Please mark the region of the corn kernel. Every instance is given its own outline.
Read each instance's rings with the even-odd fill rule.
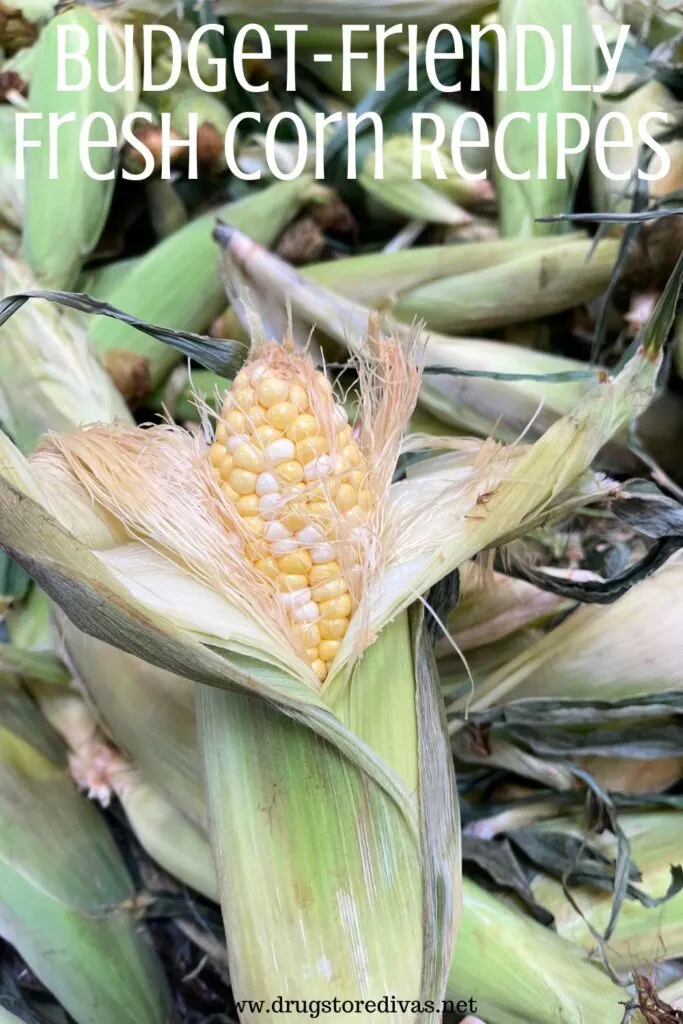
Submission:
[[[290,402],[281,402],[271,407],[268,411],[266,417],[268,423],[275,428],[284,432],[296,420],[298,413],[295,405]]]
[[[318,650],[318,654],[321,659],[326,662],[331,662],[336,656],[340,647],[340,640],[323,640],[319,645]]]
[[[339,597],[320,602],[319,605],[319,612],[322,618],[331,619],[349,617],[352,610],[352,600],[349,593],[345,593]]]
[[[267,410],[278,403],[286,400],[289,393],[289,386],[287,382],[270,375],[264,376],[256,383],[255,391],[259,401]]]
[[[309,574],[309,580],[312,585],[324,583],[325,581],[339,578],[341,574],[339,563],[336,561],[330,561],[326,563],[319,564],[312,568]]]
[[[327,663],[319,658],[312,662],[312,666],[313,670],[318,678],[322,682],[326,678],[327,672]]]
[[[296,407],[299,412],[303,412],[309,407],[309,401],[307,391],[302,385],[294,383],[289,387],[289,399]]]
[[[233,489],[239,494],[243,495],[255,493],[257,476],[255,473],[240,469],[234,469],[230,476],[230,483]]]
[[[256,494],[248,494],[239,498],[236,504],[237,510],[242,517],[256,516],[259,512],[259,500]]]
[[[254,446],[248,443],[243,443],[236,448],[233,457],[235,466],[242,469],[248,470],[253,473],[260,473],[265,467],[263,456]]]
[[[276,580],[279,572],[276,560],[269,556],[256,561],[255,567],[258,571],[269,579]]]
[[[341,640],[344,636],[347,630],[349,621],[347,617],[332,619],[319,619],[318,626],[322,640]]]
[[[211,448],[210,453],[210,461],[214,467],[218,467],[221,461],[227,454],[226,448],[221,443],[214,443]]]
[[[277,580],[278,589],[287,593],[295,593],[304,589],[307,587],[307,577],[303,574],[280,573]]]
[[[275,475],[286,484],[290,485],[301,481],[304,477],[304,471],[301,463],[293,460],[277,465]]]
[[[357,493],[354,487],[349,484],[342,484],[339,488],[336,497],[336,503],[342,512],[349,512],[357,503]]]
[[[312,563],[310,555],[304,548],[280,558],[277,563],[280,571],[287,574],[304,574],[308,580]]]
[[[302,464],[306,464],[319,456],[326,454],[329,449],[328,443],[322,436],[318,435],[306,438],[296,444],[296,455],[298,459]]]
[[[298,442],[308,437],[316,436],[319,431],[318,424],[314,416],[304,413],[297,417],[287,430],[287,437],[293,441]]]
[[[342,577],[335,579],[330,579],[316,586],[312,587],[312,597],[315,601],[322,602],[341,596],[348,591],[348,586]]]

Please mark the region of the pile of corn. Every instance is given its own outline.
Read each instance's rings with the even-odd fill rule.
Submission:
[[[452,125],[463,110],[450,96],[405,89],[409,55],[399,41],[376,53],[375,23],[415,22],[422,40],[435,25],[536,26],[559,46],[567,24],[586,40],[632,28],[613,93],[565,91],[562,65],[542,91],[497,90],[495,46],[471,102],[494,128],[512,111],[597,118],[613,111],[635,126],[648,110],[679,112],[681,6],[668,0],[458,0],[418,5],[387,0],[372,12],[345,0],[333,19],[324,4],[261,5],[264,24],[306,20],[296,57],[305,91],[287,97],[283,54],[248,61],[250,79],[275,88],[249,94],[237,80],[205,93],[192,81],[189,40],[208,13],[224,27],[226,54],[253,6],[220,0],[211,11],[155,5],[21,5],[0,17],[0,264],[4,300],[40,289],[53,295],[0,306],[0,1022],[103,1024],[334,1019],[525,1024],[670,1024],[683,1019],[683,654],[679,621],[683,603],[682,342],[678,308],[683,276],[681,215],[635,222],[630,213],[676,207],[683,155],[676,130],[664,139],[672,172],[647,193],[606,179],[594,150],[571,159],[568,176],[515,180],[493,173],[494,153],[478,147],[470,170],[489,172],[484,182],[464,179],[444,150],[448,173],[411,180],[409,114],[428,109]],[[240,110],[259,109],[263,127],[238,139],[241,168],[266,170],[264,124],[291,104],[311,126],[316,113],[364,111],[384,102],[386,179],[374,180],[374,146],[360,134],[361,173],[349,181],[338,137],[331,134],[325,181],[308,168],[290,180],[245,183],[232,174],[219,143]],[[99,110],[121,125],[133,109],[148,112],[134,130],[153,149],[165,114],[179,139],[196,112],[201,126],[198,180],[180,155],[142,182],[126,179],[140,152],[124,140],[92,161],[114,176],[88,177],[78,159],[78,127]],[[112,79],[126,73],[125,39],[136,44],[128,87],[112,93],[96,75],[80,93],[54,91],[61,29],[96,42]],[[177,84],[167,92],[141,88],[142,26],[163,21],[185,42]],[[61,128],[58,177],[51,175],[48,147],[26,149],[26,181],[15,176],[15,113],[61,114],[78,106],[77,119]],[[341,23],[368,20],[369,57],[343,90]],[[599,54],[579,46],[571,79],[599,81]],[[541,143],[520,126],[510,163],[530,162]],[[616,170],[638,172],[638,143],[613,150]],[[162,82],[175,58],[168,43],[155,47],[153,79]],[[206,37],[193,57],[209,75],[217,54]],[[380,61],[391,81],[391,103],[373,92]],[[612,215],[598,231],[569,214]],[[278,159],[294,161],[291,138],[281,137]]]

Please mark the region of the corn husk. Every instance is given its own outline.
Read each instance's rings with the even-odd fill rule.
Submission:
[[[423,378],[419,399],[423,408],[448,425],[487,436],[496,429],[496,436],[511,440],[528,430],[531,437],[537,436],[563,412],[567,412],[586,390],[587,380],[565,380],[561,383],[552,383],[552,374],[580,371],[585,374],[585,365],[547,353],[526,351],[516,346],[480,339],[457,338],[430,333],[425,347],[425,364],[465,371],[465,377],[430,374]],[[368,309],[326,288],[308,281],[282,260],[233,231],[227,243],[232,277],[239,272],[236,288],[247,288],[251,302],[258,301],[260,313],[274,335],[285,330],[284,305],[290,302],[303,345],[314,326],[326,336],[353,353],[352,338],[361,336],[371,314]],[[549,380],[504,381],[466,376],[471,371],[493,375],[499,373],[549,375]],[[408,327],[399,329],[408,337]]]
[[[113,261],[84,272],[79,282],[79,290],[97,299],[107,299],[112,290],[120,284],[129,271],[135,267],[143,257],[129,257],[129,258]]]
[[[484,331],[555,314],[590,301],[603,293],[612,275],[618,251],[618,242],[609,239],[594,247],[590,240],[550,237],[521,242],[512,239],[369,255],[305,268],[304,276],[357,302],[389,309],[400,320],[409,323],[416,318],[423,320],[430,331],[458,334]]]
[[[683,577],[683,564],[676,558],[611,605],[581,607],[530,648],[488,678],[478,690],[473,709],[512,699],[539,697],[585,700],[605,698],[619,700],[680,689],[683,684],[678,647],[678,597]],[[640,626],[636,632],[632,627],[635,615]],[[647,653],[642,649],[643,637],[647,637]]]
[[[85,7],[76,7],[53,18],[41,34],[35,53],[36,71],[31,80],[28,107],[30,112],[43,115],[33,129],[41,147],[26,150],[26,207],[24,220],[23,255],[42,287],[67,288],[74,287],[84,261],[96,245],[108,214],[115,181],[95,179],[88,175],[79,158],[79,132],[86,117],[93,112],[107,112],[118,127],[126,115],[135,109],[139,88],[107,92],[100,87],[95,73],[88,88],[75,92],[56,91],[58,50],[57,33],[61,26],[77,25],[87,33],[91,53],[95,51],[100,18]],[[50,179],[49,113],[70,113],[77,112],[76,120],[60,127],[58,177]],[[111,80],[119,81],[124,71],[123,45],[115,27],[108,23],[107,70]],[[92,167],[101,174],[117,168],[118,152],[105,148],[91,150]],[[103,142],[108,138],[100,120],[92,126],[90,137]],[[68,74],[72,74],[71,62],[67,62]]]
[[[446,179],[439,178],[434,168],[431,156],[423,154],[419,177],[413,175],[413,143],[411,135],[396,134],[382,143],[382,177],[375,177],[377,154],[373,149],[364,160],[358,174],[358,183],[368,196],[390,210],[407,218],[433,223],[459,226],[472,223],[467,209],[494,199],[494,192],[488,181],[473,182],[459,176],[450,156],[444,148],[440,155]]]
[[[78,314],[41,300],[30,300],[2,328],[0,350],[0,418],[23,451],[30,451],[43,433],[51,429],[67,429],[103,418],[129,421],[129,413],[123,400],[113,387],[105,371],[94,357],[88,345],[87,328]],[[36,288],[38,283],[24,264],[0,252],[0,278],[2,282],[2,297]]]
[[[133,888],[117,849],[98,815],[78,794],[66,774],[64,750],[27,696],[5,678],[0,685],[3,724],[0,730],[0,813],[4,822],[0,834],[0,934],[18,950],[36,974],[79,1024],[166,1023],[172,1010],[159,963],[131,910]]]
[[[674,959],[683,955],[683,895],[678,893],[661,905],[648,907],[633,899],[625,899],[621,907],[616,926],[607,943],[606,950],[609,961],[614,970],[621,971],[628,968],[643,967],[663,959]],[[643,877],[635,884],[645,893],[654,897],[662,897],[671,883],[671,866],[679,862],[683,828],[683,816],[679,810],[639,813],[627,812],[620,815],[620,824],[630,841],[630,855]],[[559,934],[587,952],[594,951],[596,942],[587,925],[602,934],[607,927],[612,909],[612,894],[587,886],[572,886],[571,893],[586,920],[571,905],[564,895],[560,882],[538,874],[532,881],[533,896],[554,915]],[[581,836],[581,828],[564,820],[540,823],[537,827],[542,831],[562,831]],[[616,857],[616,840],[609,832],[593,838],[594,843],[609,857]]]
[[[217,216],[248,232],[255,241],[269,246],[315,191],[310,178],[304,176],[295,181],[279,183],[264,191],[227,205],[193,221],[158,245],[136,263],[120,283],[108,290],[107,301],[139,318],[176,329],[200,332],[206,329],[222,310],[225,303],[224,290],[215,267],[217,254],[212,235]],[[135,358],[144,360],[149,390],[154,390],[182,358],[176,351],[122,323],[114,323],[110,319],[94,318],[89,336],[92,346],[105,364],[129,353]]]
[[[507,90],[495,90],[496,124],[509,114],[528,113],[532,122],[515,121],[506,136],[506,160],[512,172],[523,174],[530,170],[532,175],[528,181],[518,181],[500,172],[497,177],[502,234],[510,238],[566,231],[567,224],[538,224],[536,217],[568,214],[585,162],[587,152],[567,158],[567,175],[564,180],[557,177],[557,115],[561,113],[580,114],[590,122],[593,101],[591,92],[565,92],[562,85],[563,73],[562,60],[555,60],[554,77],[546,88],[533,92],[518,92],[513,78]],[[508,70],[514,75],[516,67],[516,28],[524,24],[546,29],[552,37],[556,54],[561,53],[564,26],[572,26],[574,44],[571,52],[572,82],[591,85],[596,81],[597,67],[586,0],[567,0],[561,5],[549,4],[543,0],[500,0],[499,20],[506,33]],[[547,176],[538,173],[538,155],[541,145],[537,119],[539,114],[548,114]],[[543,47],[536,36],[528,47],[530,66],[539,65],[536,81],[540,80],[544,64]],[[566,128],[569,145],[579,145],[579,128],[573,122]]]

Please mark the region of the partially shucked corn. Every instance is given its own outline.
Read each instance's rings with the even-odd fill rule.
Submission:
[[[365,526],[374,501],[367,462],[352,434],[344,406],[334,398],[327,378],[303,359],[298,359],[274,344],[238,374],[224,404],[210,456],[224,495],[233,505],[244,531],[249,553],[257,571],[270,580],[318,679],[323,682],[347,632],[350,616],[358,600],[358,580],[362,567],[357,547],[351,545],[341,565],[338,545],[356,529]]]

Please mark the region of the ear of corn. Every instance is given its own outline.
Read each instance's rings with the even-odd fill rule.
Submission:
[[[501,424],[500,436],[513,440],[531,425],[531,436],[536,436],[556,419],[558,413],[568,412],[586,391],[586,381],[566,381],[560,384],[534,380],[515,382],[429,374],[422,379],[420,399],[423,408],[450,425],[486,435]],[[251,302],[259,301],[261,311],[273,332],[285,331],[285,304],[290,303],[297,322],[303,325],[299,341],[303,344],[313,326],[346,348],[353,347],[354,339],[362,338],[372,313],[367,308],[316,283],[311,282],[273,254],[253,245],[238,232],[231,232],[227,252],[226,272],[231,288],[248,289]],[[431,334],[427,338],[424,355],[425,364],[493,374],[503,372],[542,375],[585,368],[584,364],[545,353],[530,352],[504,343]],[[280,304],[273,314],[273,300],[277,296]],[[398,328],[408,338],[409,328]]]
[[[463,883],[464,898],[468,913],[464,914],[446,991],[450,999],[466,998],[475,991],[478,1012],[484,1020],[500,1024],[586,1024],[590,1021],[621,1024],[628,995],[597,966],[589,964],[576,946],[538,924],[522,913],[509,908],[499,899],[465,879]],[[644,1024],[637,1014],[632,1020]],[[488,969],[481,971],[482,958]]]
[[[160,967],[129,907],[134,893],[119,855],[101,819],[78,794],[66,774],[63,749],[25,693],[5,678],[0,684],[1,719],[0,738],[0,934],[16,948],[47,987],[51,990],[79,1024],[164,1024],[169,1019],[170,1007]]]
[[[633,898],[624,899],[615,929],[608,942],[608,958],[614,970],[641,967],[666,959],[676,959],[683,954],[683,895],[679,893],[661,905],[648,907]],[[636,884],[641,891],[656,898],[666,893],[671,882],[671,865],[679,863],[683,829],[683,816],[679,810],[625,813],[620,816],[620,825],[630,840],[630,855],[643,876]],[[570,940],[588,953],[595,949],[595,939],[586,924],[602,934],[607,927],[612,909],[612,894],[589,886],[571,886],[571,893],[586,920],[573,908],[565,896],[560,883],[540,873],[531,882],[535,898],[554,915],[559,935]],[[542,831],[571,832],[579,837],[583,834],[580,826],[570,820],[541,822],[537,827]],[[608,832],[592,839],[609,858],[616,857],[616,839]]]
[[[0,407],[2,419],[22,450],[29,452],[48,429],[67,429],[103,418],[129,421],[129,413],[123,400],[113,387],[107,375],[90,350],[82,319],[75,313],[44,301],[30,300],[3,326],[0,347]],[[0,252],[0,275],[2,297],[38,287],[34,277],[22,263]]]
[[[115,181],[93,179],[81,165],[79,155],[79,133],[86,116],[96,112],[107,112],[118,127],[125,115],[135,109],[138,90],[107,92],[98,85],[96,73],[88,87],[76,92],[56,91],[58,50],[57,33],[61,26],[77,25],[88,33],[90,53],[96,52],[98,26],[108,24],[107,67],[110,80],[120,81],[124,68],[123,47],[114,24],[103,22],[86,7],[76,7],[51,19],[40,36],[35,55],[36,69],[31,81],[29,96],[29,111],[41,115],[41,120],[28,125],[42,145],[26,150],[26,208],[24,220],[23,249],[24,257],[42,287],[69,288],[75,284],[83,262],[96,245],[108,214]],[[71,114],[76,109],[77,119],[60,127],[60,165],[57,178],[50,178],[49,114]],[[91,151],[93,168],[100,174],[116,168],[118,156],[116,151],[100,148]],[[106,142],[107,136],[100,120],[91,127],[91,138]]]
[[[281,183],[198,218],[166,239],[135,263],[122,280],[108,290],[107,299],[110,303],[141,319],[176,329],[198,332],[204,331],[225,307],[225,293],[215,266],[216,251],[212,233],[217,216],[246,231],[256,241],[269,246],[311,196],[312,184],[310,177],[303,176],[295,181]],[[182,358],[176,351],[122,323],[116,323],[109,319],[95,318],[90,331],[91,345],[106,365],[122,352],[145,360],[149,390],[154,390]]]
[[[539,697],[585,700],[607,695],[614,701],[683,687],[680,667],[679,638],[675,625],[679,615],[678,596],[683,578],[683,564],[677,558],[612,604],[603,606],[583,606],[527,650],[493,673],[479,689],[472,708],[483,707],[503,700]],[[642,651],[642,635],[651,637],[646,659]],[[631,627],[636,616],[640,629],[635,633]]]
[[[508,165],[514,173],[521,174],[531,171],[530,180],[519,181],[499,172],[497,179],[502,233],[508,237],[520,237],[566,230],[565,225],[536,223],[536,217],[567,213],[585,162],[585,153],[567,159],[567,178],[559,178],[556,170],[558,126],[555,119],[560,113],[578,114],[590,121],[593,101],[591,92],[564,92],[562,61],[557,59],[552,80],[546,88],[533,92],[519,92],[511,82],[507,90],[498,89],[495,94],[497,125],[509,114],[525,113],[531,115],[531,124],[517,120],[507,132],[506,157]],[[506,32],[508,67],[515,68],[516,28],[525,24],[545,29],[551,34],[556,54],[562,52],[562,34],[565,26],[572,26],[574,42],[571,53],[573,82],[593,85],[598,70],[586,0],[566,0],[560,5],[547,3],[543,0],[500,0],[499,19]],[[539,131],[538,114],[548,114],[548,173],[544,176],[538,172]],[[539,81],[545,65],[543,46],[536,36],[527,48],[530,67],[537,63]],[[576,146],[580,138],[578,126],[573,121],[567,128],[568,144]]]

